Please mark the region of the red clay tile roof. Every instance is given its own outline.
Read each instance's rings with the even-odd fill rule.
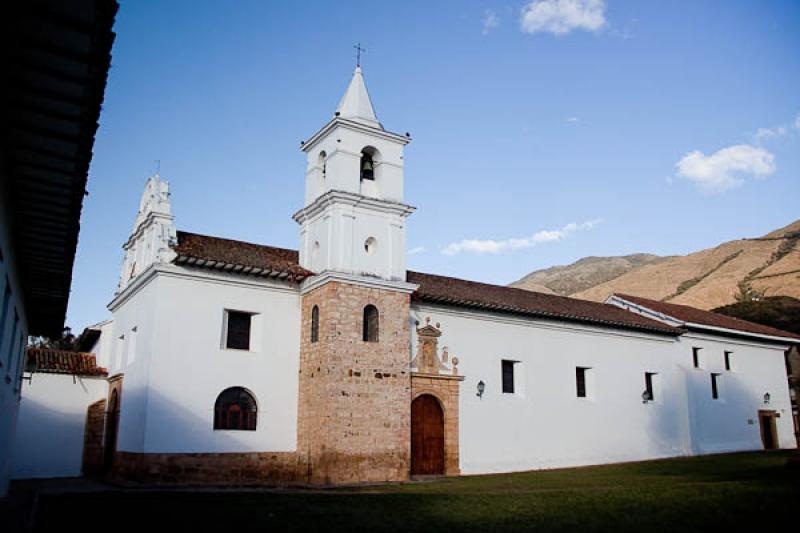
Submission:
[[[407,281],[420,286],[411,297],[417,301],[482,309],[492,311],[512,313],[544,318],[586,323],[602,326],[641,330],[673,335],[679,335],[681,330],[612,305],[554,295],[545,294],[521,289],[482,283],[423,273],[407,271]]]
[[[209,268],[243,274],[299,281],[314,274],[299,265],[298,251],[185,232],[177,231],[178,243],[173,248],[177,255],[174,263],[191,266]]]
[[[800,341],[800,337],[796,334],[767,326],[708,311],[702,310],[688,306],[663,302],[620,293],[615,296],[641,306],[674,318],[680,321],[756,334],[782,337],[794,339]]]
[[[66,374],[85,376],[107,376],[108,372],[106,368],[96,366],[96,356],[92,353],[36,348],[27,348],[26,353],[26,372]]]
[[[679,335],[682,331],[665,324],[611,305],[540,293],[519,289],[408,271],[407,281],[420,285],[413,296],[414,300],[553,319],[594,324],[600,326],[640,330],[672,335]],[[216,269],[237,273],[287,278],[296,282],[315,274],[299,266],[298,251],[178,231],[175,264]]]

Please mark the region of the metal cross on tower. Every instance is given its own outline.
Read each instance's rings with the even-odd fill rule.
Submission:
[[[357,51],[357,67],[360,67],[360,61],[361,53],[367,51],[366,49],[361,47],[359,42],[358,44],[353,46]]]

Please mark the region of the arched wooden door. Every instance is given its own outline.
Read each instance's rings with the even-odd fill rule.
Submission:
[[[104,444],[104,450],[103,471],[106,473],[110,472],[113,465],[114,454],[117,446],[117,438],[119,414],[119,403],[117,391],[115,388],[112,392],[106,418],[106,422]]]
[[[444,417],[442,409],[438,401],[435,397],[426,394],[418,397],[411,403],[411,475],[439,475],[444,474]]]

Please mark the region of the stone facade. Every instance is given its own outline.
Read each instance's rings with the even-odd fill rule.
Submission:
[[[205,484],[228,485],[289,485],[303,482],[307,469],[300,454],[294,452],[230,453],[142,453],[116,452],[111,478],[117,481],[126,481],[149,484]]]
[[[403,292],[379,288],[372,288],[336,281],[330,281],[303,294],[299,390],[298,449],[307,455],[306,482],[324,484],[408,480],[410,464],[410,405],[411,385],[409,367],[409,295]],[[379,341],[366,343],[362,338],[363,309],[371,303],[379,310]],[[315,305],[319,307],[319,341],[311,343],[311,313]]]
[[[88,407],[85,426],[85,430],[83,456],[83,465],[82,470],[85,475],[89,476],[98,474],[102,470],[103,462],[103,444],[105,420],[106,402],[104,398],[93,403]]]

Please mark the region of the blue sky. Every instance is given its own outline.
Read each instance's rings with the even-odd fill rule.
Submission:
[[[118,280],[123,244],[130,233],[145,180],[160,159],[162,179],[169,180],[178,229],[296,249],[299,230],[290,217],[302,204],[305,160],[298,146],[330,118],[352,74],[356,41],[368,49],[363,59],[364,74],[378,117],[388,130],[411,133],[414,141],[406,148],[406,201],[419,209],[409,218],[407,233],[410,269],[506,284],[535,269],[571,262],[585,256],[635,253],[683,254],[739,237],[758,236],[800,217],[800,1],[686,1],[562,0],[502,2],[290,2],[122,1],[115,28],[117,36],[84,207],[67,323],[76,330],[104,318]]]

